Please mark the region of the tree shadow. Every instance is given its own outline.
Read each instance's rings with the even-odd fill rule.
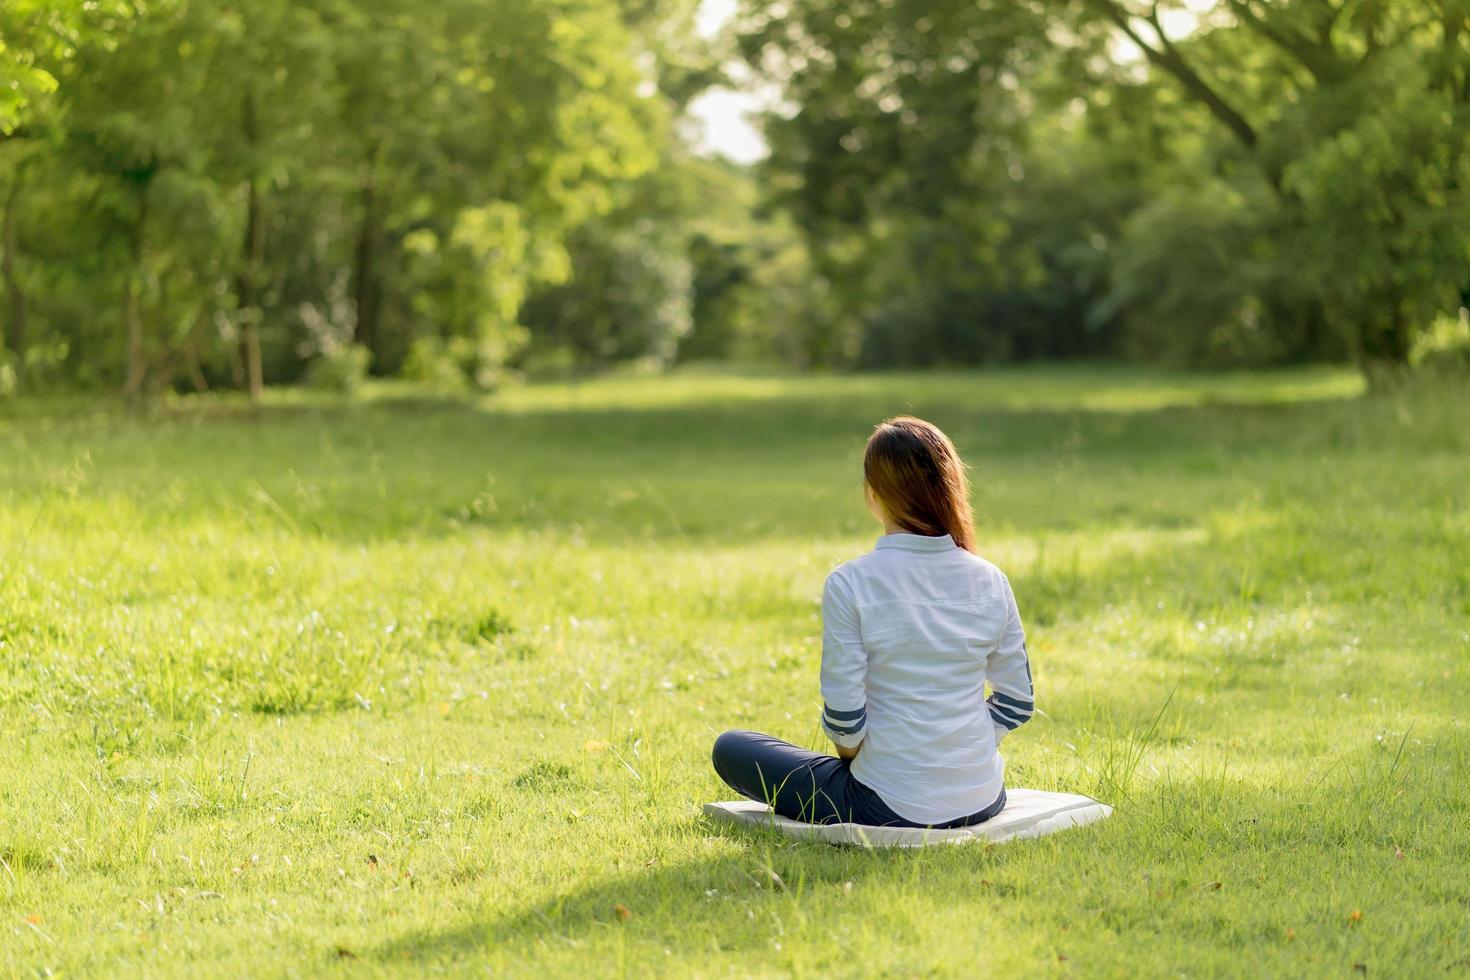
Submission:
[[[402,936],[378,948],[371,954],[384,960],[458,958],[489,947],[522,940],[560,942],[574,946],[601,930],[631,928],[643,941],[672,944],[714,937],[725,950],[752,945],[746,909],[751,903],[796,906],[818,894],[837,896],[873,880],[911,874],[916,864],[933,864],[936,849],[867,849],[800,842],[768,830],[729,826],[698,816],[663,829],[661,835],[676,839],[701,836],[734,849],[669,865],[651,861],[642,868],[605,877],[522,908],[472,917],[449,929],[424,931]],[[967,875],[980,875],[995,845],[973,845]]]
[[[731,827],[698,817],[670,823],[656,831],[672,850],[696,851],[697,857],[667,865],[653,859],[636,869],[602,873],[527,905],[485,908],[448,928],[422,930],[399,936],[364,954],[381,960],[451,961],[522,943],[539,949],[575,948],[618,935],[648,954],[706,944],[722,953],[767,949],[793,923],[808,922],[790,941],[810,941],[812,930],[829,935],[845,908],[867,918],[904,902],[904,915],[949,914],[955,907],[979,909],[995,920],[1014,914],[1010,929],[1035,928],[1038,908],[1055,904],[1086,921],[1097,908],[1122,929],[1133,915],[1157,923],[1160,908],[1198,916],[1201,929],[1219,927],[1210,906],[1195,903],[1234,875],[1231,890],[1264,886],[1271,894],[1291,895],[1305,866],[1332,865],[1345,888],[1377,888],[1385,871],[1403,870],[1394,853],[1399,843],[1418,854],[1452,853],[1459,835],[1454,817],[1469,808],[1470,736],[1453,724],[1427,724],[1416,740],[1346,747],[1336,763],[1282,769],[1270,783],[1231,768],[1227,757],[1212,763],[1175,762],[1157,776],[1130,776],[1112,819],[1040,838],[1006,843],[875,850],[801,842],[758,828]],[[1261,874],[1284,854],[1293,854],[1293,870],[1274,884]],[[1269,917],[1271,901],[1263,901],[1249,914]],[[1365,857],[1344,865],[1345,846]],[[1415,872],[1434,877],[1433,865]]]

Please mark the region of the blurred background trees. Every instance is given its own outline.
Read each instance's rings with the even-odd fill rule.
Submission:
[[[258,0],[247,5],[214,0],[8,0],[0,10],[0,391],[65,384],[116,388],[129,394],[294,382],[349,388],[367,370],[440,384],[492,386],[512,372],[578,372],[628,360],[655,366],[693,359],[873,367],[1080,357],[1128,358],[1209,367],[1353,359],[1371,369],[1400,370],[1427,341],[1461,337],[1470,285],[1470,0],[803,0],[746,0],[721,35],[695,31],[698,0]],[[734,74],[772,93],[763,125],[770,157],[749,167],[695,153],[686,136],[691,99]]]

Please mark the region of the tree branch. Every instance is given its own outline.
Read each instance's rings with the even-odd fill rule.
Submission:
[[[1379,32],[1379,25],[1371,21],[1366,22],[1364,27],[1365,51],[1362,57],[1358,60],[1357,67],[1366,66],[1384,52],[1400,47],[1411,40],[1422,30],[1436,23],[1436,18],[1430,15],[1421,19],[1409,21],[1396,33],[1385,38]]]
[[[1325,46],[1332,47],[1332,35],[1347,6],[1345,3],[1335,5],[1324,0],[1324,6],[1326,10],[1326,14],[1318,28],[1319,41]]]
[[[1442,85],[1453,100],[1460,105],[1470,101],[1470,59],[1460,53],[1462,39],[1470,35],[1470,15],[1460,13],[1443,0],[1431,0],[1431,6],[1436,16],[1441,33],[1440,44],[1440,59],[1434,73],[1436,83]]]
[[[1284,29],[1274,24],[1254,7],[1252,0],[1225,0],[1241,25],[1257,33],[1297,60],[1320,83],[1341,79],[1348,69],[1331,42],[1331,25],[1336,19],[1337,13],[1332,16],[1320,40],[1316,41],[1296,31]]]
[[[1132,23],[1133,16],[1115,0],[1086,0],[1119,28],[1130,40],[1142,50],[1149,61],[1170,74],[1195,98],[1200,102],[1248,148],[1255,148],[1258,138],[1256,132],[1248,121],[1188,63],[1164,33],[1158,21],[1157,6],[1149,19],[1158,39],[1156,45],[1146,41]]]

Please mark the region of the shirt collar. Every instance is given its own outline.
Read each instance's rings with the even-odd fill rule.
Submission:
[[[954,549],[956,545],[951,535],[927,536],[908,533],[894,533],[881,536],[875,546],[880,549],[893,548],[914,552],[940,552]]]

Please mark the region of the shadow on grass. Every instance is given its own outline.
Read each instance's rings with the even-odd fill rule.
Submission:
[[[643,941],[671,944],[716,940],[725,951],[761,943],[749,925],[751,906],[796,905],[822,895],[838,897],[877,882],[913,875],[916,867],[934,863],[930,852],[844,848],[794,842],[769,831],[728,827],[698,817],[666,829],[667,836],[685,839],[696,836],[719,839],[733,848],[719,855],[667,865],[651,861],[643,869],[608,876],[522,909],[473,917],[448,930],[407,935],[374,951],[383,960],[457,958],[494,945],[520,942],[579,943],[601,929],[628,929]],[[977,878],[989,862],[990,847],[971,847],[967,869],[958,873]]]
[[[767,831],[726,827],[698,817],[659,830],[675,850],[699,836],[720,852],[667,866],[651,859],[637,871],[582,872],[596,879],[519,908],[488,908],[453,927],[405,935],[372,951],[380,959],[453,960],[503,946],[576,947],[620,930],[648,952],[703,943],[722,952],[765,949],[799,916],[825,923],[853,900],[863,915],[881,914],[898,901],[913,915],[960,906],[990,909],[999,916],[1014,902],[1063,902],[1068,907],[1100,907],[1124,929],[1136,915],[1156,925],[1159,908],[1218,890],[1225,878],[1233,895],[1244,896],[1275,878],[1315,885],[1319,868],[1338,867],[1343,888],[1380,888],[1384,875],[1403,871],[1403,850],[1425,859],[1458,847],[1458,819],[1470,806],[1470,735],[1454,727],[1430,726],[1421,739],[1347,749],[1336,765],[1284,770],[1273,784],[1233,774],[1226,763],[1195,768],[1180,763],[1143,786],[1107,821],[1045,837],[1008,843],[871,851],[797,842]],[[1413,873],[1433,875],[1433,865],[1415,866]],[[1344,853],[1358,854],[1345,871]],[[1449,894],[1464,885],[1445,882]],[[1418,887],[1405,879],[1397,887]]]

